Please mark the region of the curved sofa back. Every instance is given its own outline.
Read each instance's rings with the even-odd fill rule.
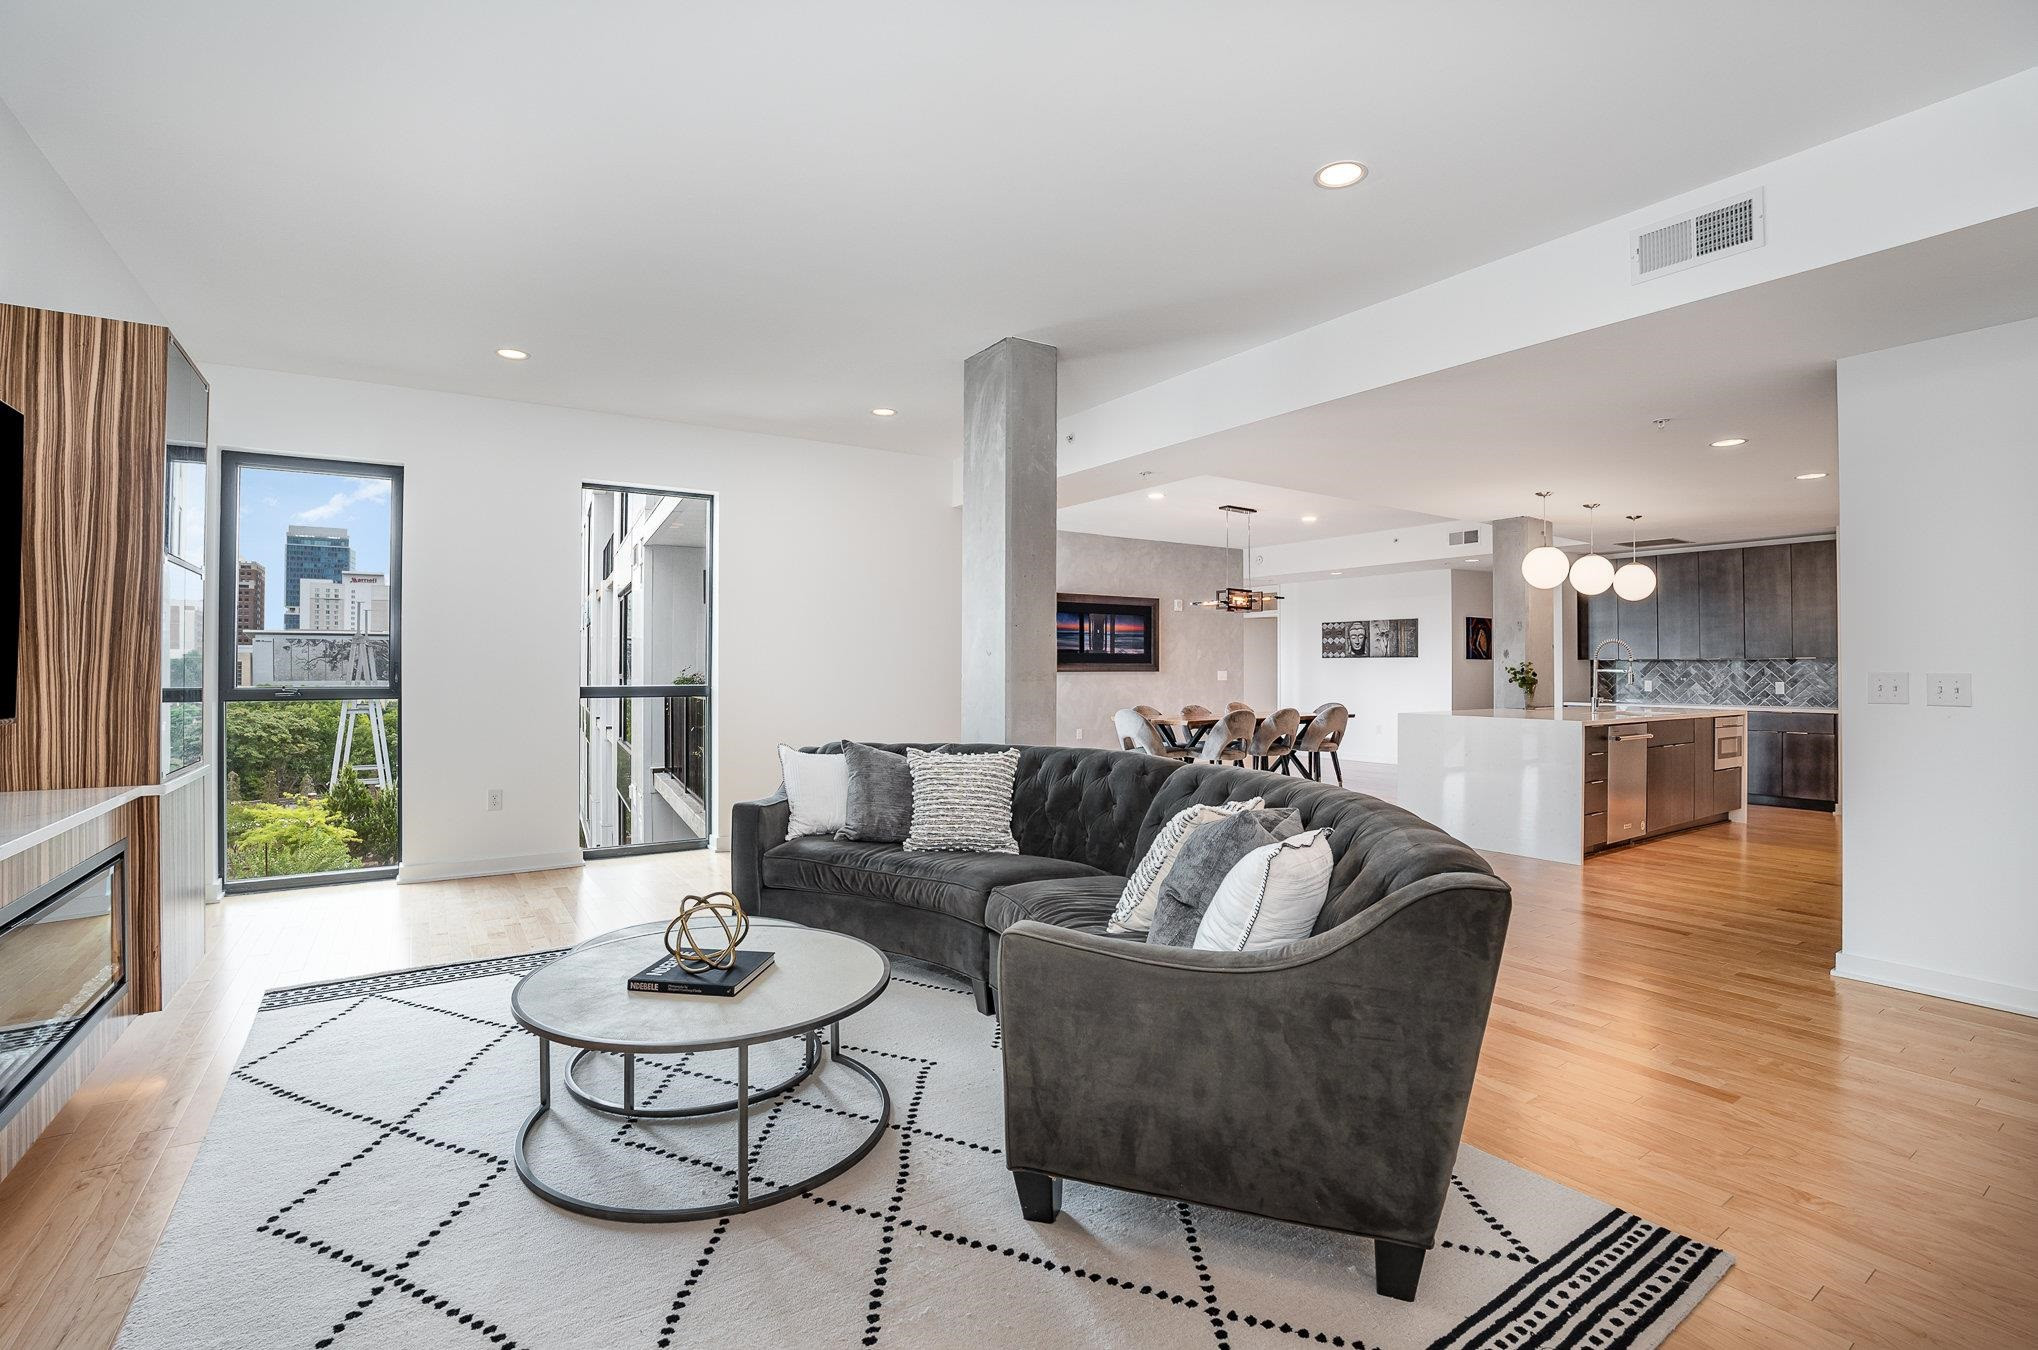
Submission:
[[[1335,862],[1330,894],[1315,931],[1327,931],[1404,886],[1436,876],[1458,873],[1492,876],[1491,869],[1476,851],[1406,810],[1373,797],[1287,775],[1216,765],[1186,764],[1127,751],[1022,745],[1014,799],[1014,833],[1022,853],[1076,861],[1124,876],[1143,857],[1166,820],[1186,807],[1260,796],[1271,806],[1297,808],[1304,829],[1329,828]],[[995,752],[1015,747],[977,743],[868,743],[898,754],[910,748],[963,753]],[[840,753],[840,741],[815,748],[825,753]]]

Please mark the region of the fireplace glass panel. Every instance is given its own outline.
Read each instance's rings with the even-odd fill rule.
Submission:
[[[94,860],[52,885],[0,909],[0,1108],[34,1081],[37,1070],[61,1052],[66,1041],[124,984],[124,856],[117,853]]]

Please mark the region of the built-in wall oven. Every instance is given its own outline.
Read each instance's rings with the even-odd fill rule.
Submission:
[[[1746,714],[1717,715],[1713,720],[1714,736],[1714,770],[1746,767]]]

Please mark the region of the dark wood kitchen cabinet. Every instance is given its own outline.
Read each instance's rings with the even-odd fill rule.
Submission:
[[[1741,659],[1745,653],[1742,549],[1704,551],[1696,555],[1699,560],[1699,655],[1701,659]]]
[[[1742,549],[1742,573],[1744,656],[1749,659],[1787,659],[1795,656],[1793,618],[1793,545],[1773,545]]]
[[[1668,660],[1692,660],[1700,658],[1700,592],[1699,559],[1704,555],[1696,553],[1664,554],[1653,560],[1658,572],[1656,616],[1658,658]]]
[[[1837,717],[1829,713],[1751,711],[1748,716],[1747,761],[1749,799],[1755,803],[1831,811],[1838,799]]]
[[[1836,541],[1829,540],[1790,544],[1792,653],[1795,657],[1831,660],[1837,659],[1837,614]]]
[[[1654,737],[1647,750],[1647,777],[1645,791],[1645,817],[1649,836],[1686,826],[1701,814],[1695,792],[1696,728],[1693,718],[1649,723],[1647,732]],[[1711,748],[1709,740],[1704,750],[1710,755]]]

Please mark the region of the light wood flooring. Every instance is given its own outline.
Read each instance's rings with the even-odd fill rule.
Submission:
[[[1830,978],[1839,933],[1838,824],[1829,816],[1756,807],[1749,824],[1711,827],[1570,867],[1502,857],[1494,862],[1516,889],[1513,925],[1467,1134],[1481,1148],[1733,1251],[1739,1262],[1672,1339],[1673,1347],[2038,1346],[2038,1021]],[[612,861],[570,871],[403,887],[385,883],[237,898],[213,909],[210,953],[167,1011],[137,1023],[0,1189],[0,1346],[45,1349],[109,1346],[151,1254],[265,987],[559,945],[628,923],[667,916],[675,896],[724,884],[726,859],[695,853]],[[1350,785],[1391,795],[1392,769],[1348,765]]]

